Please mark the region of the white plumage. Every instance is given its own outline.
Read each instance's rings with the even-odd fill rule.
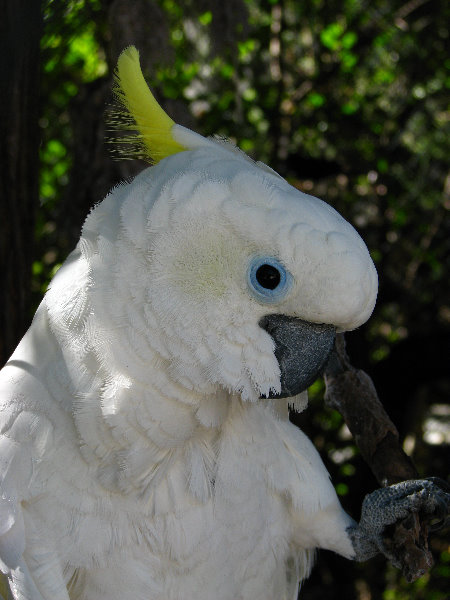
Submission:
[[[120,185],[88,215],[78,246],[56,274],[30,328],[0,376],[1,429],[0,448],[0,567],[9,577],[14,600],[249,600],[296,599],[299,581],[310,572],[314,547],[330,548],[350,558],[354,553],[347,529],[352,520],[343,512],[327,472],[311,442],[287,420],[287,398],[260,399],[281,392],[281,374],[273,337],[258,324],[263,316],[277,313],[346,330],[357,327],[369,317],[376,299],[377,275],[365,245],[353,228],[326,203],[297,191],[264,165],[256,164],[229,144],[208,140],[175,124],[170,134],[184,149],[142,172],[133,182]],[[248,274],[253,261],[262,258],[278,261],[288,275],[283,297],[257,295]],[[305,404],[301,397],[289,401]]]

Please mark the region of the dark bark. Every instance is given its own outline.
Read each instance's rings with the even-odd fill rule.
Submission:
[[[327,388],[325,399],[328,405],[339,411],[343,416],[364,459],[368,463],[380,485],[388,485],[412,478],[417,477],[417,472],[411,461],[400,446],[398,433],[396,428],[385,411],[379,399],[374,385],[370,377],[364,371],[353,368],[345,351],[345,341],[343,335],[338,335],[334,353],[326,368],[325,379]]]
[[[0,278],[2,292],[0,296],[0,365],[5,362],[30,324],[30,286],[35,215],[39,197],[38,189],[39,107],[39,49],[41,33],[41,4],[39,0],[4,0],[3,5],[0,34],[1,46],[0,99],[1,128],[0,135]]]
[[[418,474],[413,464],[401,447],[397,430],[382,406],[371,378],[364,371],[356,369],[352,366],[346,353],[344,334],[339,334],[337,338],[334,352],[325,371],[326,394],[325,399],[327,404],[341,413],[363,457],[371,469],[380,485],[387,486],[404,480],[417,478]],[[402,566],[402,571],[407,581],[413,581],[429,570],[433,564],[433,559],[428,547],[428,525],[416,514],[412,514],[385,532],[385,541]]]

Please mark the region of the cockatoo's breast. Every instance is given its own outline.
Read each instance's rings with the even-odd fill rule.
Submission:
[[[49,531],[75,598],[78,588],[95,589],[96,577],[110,600],[128,597],[173,600],[180,598],[235,600],[271,600],[278,598],[295,599],[298,580],[308,574],[312,564],[312,553],[307,549],[314,540],[297,538],[291,512],[294,504],[311,514],[337,502],[326,472],[310,443],[289,424],[282,424],[272,413],[269,406],[243,404],[237,397],[233,402],[227,419],[214,438],[214,449],[208,447],[208,436],[195,437],[184,447],[172,452],[169,460],[160,466],[161,472],[153,481],[151,494],[145,496],[129,490],[125,493],[108,491],[100,482],[94,463],[88,464],[79,453],[76,436],[67,413],[56,411],[52,417],[56,435],[45,461],[36,467],[35,477],[47,487],[45,497],[36,489],[35,498],[24,510],[26,523],[33,532],[33,523],[39,522],[41,531]],[[313,488],[305,489],[303,479],[308,477],[314,469],[315,482]],[[208,476],[208,495],[201,492]]]

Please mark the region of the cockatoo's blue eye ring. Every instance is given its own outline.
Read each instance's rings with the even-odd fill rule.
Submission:
[[[267,303],[274,303],[283,299],[290,289],[292,282],[292,276],[280,262],[275,257],[261,256],[256,256],[251,260],[248,272],[248,286],[253,295],[260,301]]]

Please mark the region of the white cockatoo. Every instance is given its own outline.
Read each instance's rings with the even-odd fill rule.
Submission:
[[[382,550],[382,528],[414,509],[433,511],[440,491],[428,481],[408,482],[368,495],[359,525],[344,512],[320,457],[308,438],[287,420],[287,398],[299,408],[305,404],[301,393],[322,369],[333,345],[335,332],[358,328],[371,314],[377,295],[377,274],[367,249],[357,232],[327,203],[298,191],[264,164],[256,163],[226,141],[205,138],[173,122],[157,104],[143,80],[135,47],[122,52],[117,71],[118,96],[136,124],[144,150],[154,163],[133,180],[116,187],[87,217],[78,245],[54,277],[26,335],[0,375],[0,567],[16,600],[295,600],[300,581],[310,573],[315,548],[328,548],[350,559],[363,560]]]

